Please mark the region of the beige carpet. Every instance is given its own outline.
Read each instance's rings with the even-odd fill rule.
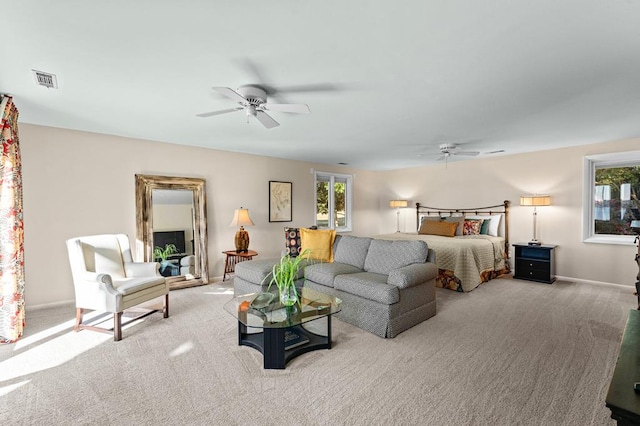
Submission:
[[[73,306],[28,312],[26,334],[18,344],[0,346],[0,415],[3,424],[21,425],[56,424],[166,424],[227,425],[244,424],[289,425],[313,424],[322,425],[612,425],[604,401],[626,319],[635,302],[631,289],[564,282],[549,285],[499,278],[467,294],[438,289],[438,315],[392,339],[385,340],[340,321],[334,321],[334,349],[308,353],[292,361],[285,370],[262,370],[262,356],[252,348],[238,346],[236,322],[221,306],[232,297],[229,288],[214,284],[171,292],[171,318],[165,319],[158,313],[126,328],[122,342],[113,342],[109,336],[87,331],[72,333]]]

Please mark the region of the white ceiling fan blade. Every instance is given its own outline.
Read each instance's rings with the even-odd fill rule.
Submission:
[[[445,159],[450,155],[448,154],[444,154],[442,155],[435,160],[437,161],[441,161]]]
[[[257,112],[256,110],[256,119],[259,121],[268,129],[278,126],[279,126],[279,123],[263,111],[258,110]]]
[[[208,117],[227,113],[236,111],[241,110],[244,108],[242,107],[236,107],[236,108],[221,110],[210,112],[196,114],[196,116],[201,117]]]
[[[453,153],[454,155],[471,156],[475,156],[479,155],[479,152],[475,151],[458,151]]]
[[[227,87],[211,87],[219,93],[243,105],[249,104],[248,100],[241,95],[235,91]]]
[[[307,114],[311,112],[307,104],[274,104],[266,103],[261,105],[265,110],[270,111],[282,112],[293,113],[300,113]]]

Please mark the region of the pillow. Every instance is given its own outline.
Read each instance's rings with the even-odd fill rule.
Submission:
[[[313,230],[306,228],[300,228],[301,245],[299,251],[301,253],[308,249],[310,250],[309,257],[311,259],[326,262],[333,262],[333,245],[336,234],[336,230]]]
[[[285,235],[285,246],[286,254],[292,257],[297,257],[300,252],[300,229],[298,228],[284,227]]]
[[[419,234],[432,235],[438,235],[442,236],[451,237],[455,236],[456,230],[458,226],[458,222],[436,221],[425,221],[420,229]]]
[[[462,222],[465,220],[464,216],[450,216],[444,218],[444,221],[452,223],[455,223],[457,227],[455,232],[455,236],[462,236],[463,234],[463,226]]]
[[[418,233],[420,234],[424,234],[424,232],[422,232],[422,228],[426,222],[439,222],[443,219],[438,216],[425,216],[421,218],[421,224],[419,230],[418,228]]]
[[[500,222],[503,214],[495,214],[490,216],[467,216],[467,219],[484,219],[485,223],[489,221],[488,228],[486,234],[493,236],[499,236],[499,230]],[[482,235],[482,230],[481,233]]]
[[[484,219],[482,223],[481,229],[480,232],[481,235],[487,235],[491,222],[491,220],[489,219]]]
[[[479,235],[481,227],[484,221],[482,220],[468,219],[463,221],[463,235]]]

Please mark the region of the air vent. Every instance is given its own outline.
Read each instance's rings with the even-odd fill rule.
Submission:
[[[53,74],[35,70],[32,70],[35,79],[37,84],[44,87],[58,89],[56,76]]]

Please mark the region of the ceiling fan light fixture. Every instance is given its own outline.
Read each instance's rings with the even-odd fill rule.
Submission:
[[[255,117],[257,114],[256,107],[253,105],[248,105],[245,109],[247,117],[251,116]]]

